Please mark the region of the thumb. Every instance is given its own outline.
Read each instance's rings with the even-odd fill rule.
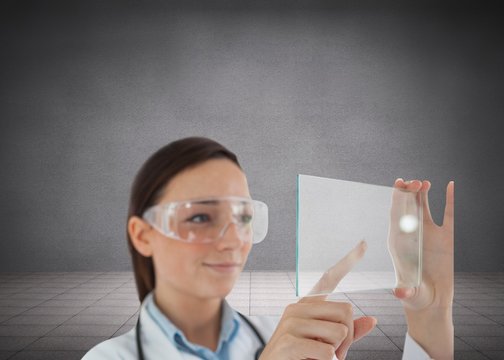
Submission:
[[[419,287],[411,288],[398,288],[394,289],[394,294],[398,299],[402,301],[403,305],[411,309],[419,310],[424,308],[430,305],[434,300],[434,290],[433,286],[429,286],[424,280]]]
[[[409,299],[414,296],[415,292],[415,288],[396,288],[395,290],[394,288],[394,293],[395,297],[401,300],[405,300]]]
[[[362,317],[355,320],[354,321],[354,342],[360,339],[365,336],[372,331],[375,327],[377,323],[377,319],[373,317],[368,316],[366,317]]]

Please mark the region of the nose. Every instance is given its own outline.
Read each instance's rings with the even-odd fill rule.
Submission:
[[[234,221],[230,221],[221,231],[217,240],[217,245],[219,249],[234,248],[240,248],[244,243],[240,234],[239,225]]]

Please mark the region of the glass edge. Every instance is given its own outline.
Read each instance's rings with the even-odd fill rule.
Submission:
[[[362,185],[366,185],[376,187],[394,189],[394,185],[391,186],[387,185],[382,185],[378,184],[368,183],[361,181],[347,180],[322,176],[314,175],[302,174],[298,174],[298,179],[300,177],[299,176],[303,176],[308,177],[321,179],[326,180],[335,180],[341,182],[350,183],[354,183]]]
[[[296,275],[295,294],[298,298],[299,296],[299,243],[299,186],[300,174],[297,174],[296,189],[296,252],[295,256],[296,260]]]

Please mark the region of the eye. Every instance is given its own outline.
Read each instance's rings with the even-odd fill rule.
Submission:
[[[197,214],[187,219],[186,222],[199,223],[204,223],[210,221],[210,217],[206,214]]]
[[[242,215],[240,220],[243,224],[247,224],[251,223],[252,219],[252,215],[248,215],[244,214],[246,215]]]

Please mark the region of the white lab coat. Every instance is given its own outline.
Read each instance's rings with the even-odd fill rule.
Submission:
[[[146,302],[144,299],[140,311],[141,326],[140,335],[145,360],[152,360],[163,359],[176,360],[199,359],[193,355],[186,353],[182,353],[175,347],[155,321],[151,317],[146,308]],[[127,360],[138,360],[136,340],[136,327],[122,335],[107,340],[95,346],[81,360],[112,360],[116,359]],[[259,340],[250,327],[240,318],[240,324],[239,331],[229,350],[230,359],[253,359],[256,351],[261,345]],[[249,319],[267,342],[276,328],[279,317],[257,316],[251,316]],[[403,360],[426,360],[430,358],[416,342],[407,335],[403,356]]]
[[[167,359],[171,360],[175,360],[198,359],[190,354],[182,354],[172,343],[156,322],[152,319],[146,308],[146,302],[144,299],[140,311],[140,336],[145,360]],[[119,359],[124,360],[138,360],[136,340],[136,329],[134,328],[125,334],[109,339],[93,347],[83,358],[83,360]],[[240,318],[240,324],[239,331],[229,350],[230,359],[243,359],[248,358],[252,359],[257,349],[261,347],[261,343],[251,328]],[[254,325],[264,339],[268,341],[277,325],[278,318],[262,316],[252,316],[248,318]]]

